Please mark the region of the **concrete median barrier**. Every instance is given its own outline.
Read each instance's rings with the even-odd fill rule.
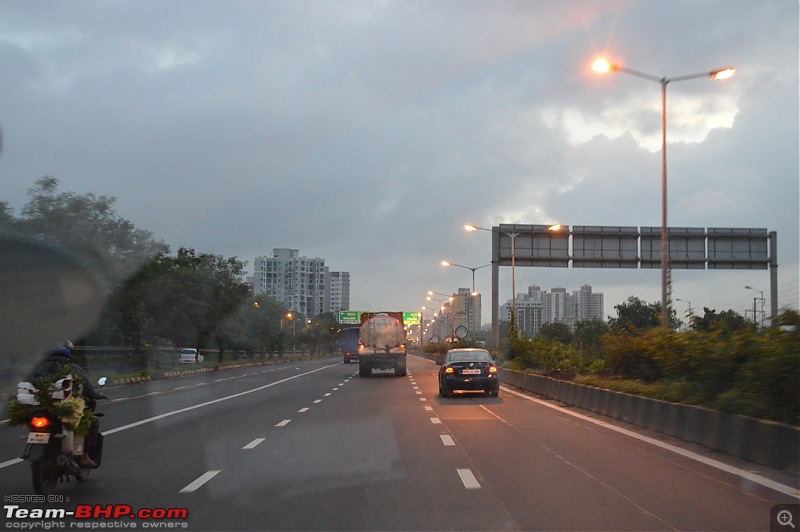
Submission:
[[[800,427],[731,414],[700,407],[667,402],[573,383],[542,376],[504,369],[500,369],[500,382],[558,401],[659,432],[763,465],[795,474],[800,473]]]

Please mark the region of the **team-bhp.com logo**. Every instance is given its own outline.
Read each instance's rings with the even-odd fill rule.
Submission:
[[[187,528],[188,508],[146,508],[134,509],[127,504],[100,505],[78,504],[73,511],[62,508],[27,508],[14,504],[5,504],[3,508],[6,521],[6,529],[35,530],[44,530],[64,528],[172,528]]]

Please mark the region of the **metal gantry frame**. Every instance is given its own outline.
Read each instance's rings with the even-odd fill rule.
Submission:
[[[547,225],[500,224],[491,228],[492,238],[491,258],[492,282],[491,292],[492,312],[492,347],[499,347],[499,266],[520,266],[625,268],[653,268],[661,263],[660,246],[653,245],[652,240],[659,239],[657,228],[589,226],[562,226],[557,230]],[[670,240],[670,265],[682,269],[770,269],[770,298],[771,320],[776,320],[778,313],[777,246],[777,232],[765,229],[729,228],[669,228]],[[511,243],[500,243],[505,238],[512,238]],[[575,239],[580,238],[581,245],[576,249]]]

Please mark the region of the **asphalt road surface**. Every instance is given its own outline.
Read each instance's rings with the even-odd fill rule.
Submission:
[[[798,504],[798,478],[788,475],[502,387],[499,398],[467,393],[444,399],[437,396],[436,366],[430,361],[410,356],[407,377],[394,377],[393,372],[374,372],[371,378],[358,378],[356,365],[344,365],[336,358],[237,369],[106,389],[113,401],[100,403],[105,444],[102,466],[85,482],[61,483],[53,501],[33,501],[29,465],[17,458],[23,450],[23,428],[3,428],[0,432],[0,484],[4,496],[3,529],[152,528],[203,530],[769,530],[778,504]],[[61,509],[83,516],[92,511],[96,520],[31,512]]]

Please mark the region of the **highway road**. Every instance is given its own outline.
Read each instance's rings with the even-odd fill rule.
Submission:
[[[58,500],[43,504],[25,499],[32,491],[28,464],[17,459],[23,449],[22,428],[4,428],[0,434],[0,482],[4,497],[3,529],[44,528],[48,521],[69,528],[92,524],[106,528],[162,528],[198,530],[769,530],[774,505],[798,503],[798,478],[554,403],[504,387],[497,398],[471,394],[439,399],[436,378],[437,366],[425,359],[409,356],[407,377],[377,371],[368,379],[357,377],[357,365],[345,365],[337,358],[249,367],[111,388],[106,391],[113,401],[101,404],[105,451],[102,465],[86,483],[69,482],[58,487]],[[23,518],[11,505],[22,509],[57,508],[80,512],[120,510],[118,517],[38,519]],[[130,518],[140,510],[181,510],[172,519]]]

